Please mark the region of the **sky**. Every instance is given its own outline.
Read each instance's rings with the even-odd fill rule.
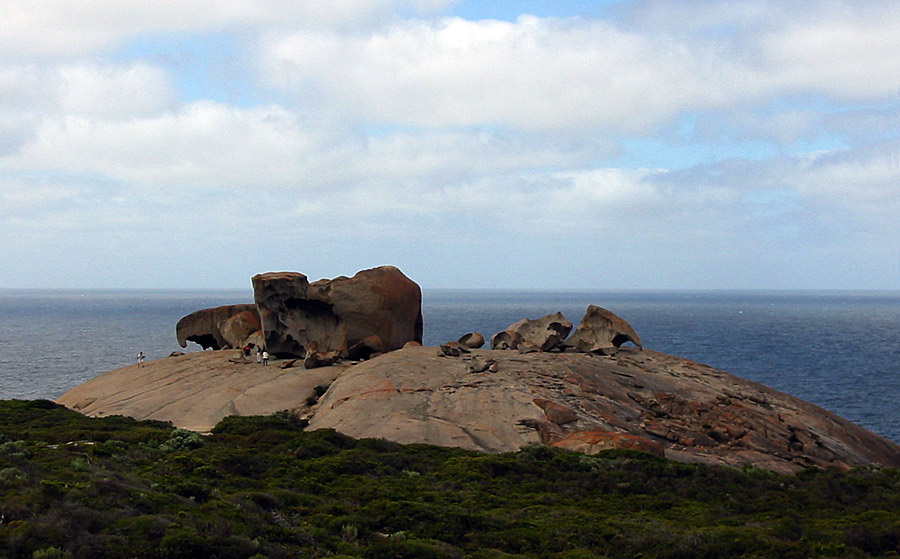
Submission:
[[[379,265],[395,265],[425,288],[566,289],[900,289],[900,3],[893,0],[782,2],[755,0],[566,1],[334,0],[328,2],[225,0],[3,0],[0,14],[0,288],[249,288],[252,275],[270,271],[299,271],[314,279],[336,277]]]

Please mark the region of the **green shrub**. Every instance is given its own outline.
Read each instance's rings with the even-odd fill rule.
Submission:
[[[26,441],[18,440],[16,441],[8,441],[0,444],[0,456],[6,457],[8,459],[19,459],[28,458],[30,454],[27,448]]]
[[[159,445],[158,449],[163,452],[185,451],[199,448],[203,446],[205,442],[200,434],[192,431],[181,429],[175,429],[171,434],[167,440]]]
[[[69,559],[73,556],[70,552],[64,551],[57,547],[51,546],[49,547],[41,548],[32,554],[32,559]]]
[[[52,405],[0,401],[0,548],[0,558],[29,559],[35,553],[69,553],[73,557],[216,557],[223,559],[310,557],[471,557],[475,559],[529,559],[762,557],[897,557],[900,550],[900,470],[864,468],[848,472],[809,470],[792,477],[759,470],[686,465],[634,452],[616,451],[587,456],[541,446],[495,456],[425,445],[401,445],[378,439],[357,441],[330,430],[306,432],[291,415],[228,419],[217,426],[218,434],[205,437],[163,425],[117,418],[90,419]],[[96,444],[62,445],[70,441],[90,441]]]

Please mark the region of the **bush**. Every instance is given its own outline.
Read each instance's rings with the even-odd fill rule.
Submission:
[[[68,559],[72,557],[71,552],[60,550],[62,549],[52,546],[44,548],[35,551],[32,555],[32,559]]]
[[[181,429],[175,429],[167,440],[159,445],[158,449],[163,452],[185,451],[199,448],[203,446],[205,442],[200,434],[192,431]]]
[[[425,445],[401,445],[377,439],[357,441],[329,429],[306,433],[290,415],[229,419],[218,426],[219,434],[207,437],[161,425],[118,418],[92,419],[74,415],[54,405],[0,402],[0,557],[28,559],[37,553],[47,557],[217,557],[225,559],[346,556],[499,559],[563,559],[638,557],[684,558],[723,557],[897,557],[900,551],[900,470],[866,468],[849,472],[810,470],[792,477],[756,470],[680,464],[639,453],[618,451],[589,456],[539,446],[497,456]],[[95,444],[61,445],[58,441],[103,441]]]

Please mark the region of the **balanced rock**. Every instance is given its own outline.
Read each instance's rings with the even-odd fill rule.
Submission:
[[[572,328],[572,324],[558,311],[539,319],[524,319],[511,325],[505,330],[492,336],[491,349],[518,349],[520,345],[526,344],[529,350],[534,347],[541,351],[550,351],[560,346],[565,340]]]
[[[623,343],[631,342],[642,349],[642,344],[639,337],[630,324],[610,311],[594,305],[590,305],[581,323],[565,345],[572,348],[577,352],[614,353]]]
[[[242,346],[253,333],[260,330],[260,320],[254,304],[238,304],[215,307],[196,311],[180,319],[176,325],[176,336],[181,347],[186,347],[188,341],[194,342],[200,345],[205,349],[228,349]]]
[[[254,296],[259,313],[266,347],[270,353],[284,357],[307,357],[307,346],[315,342],[317,352],[327,353],[334,351],[341,357],[350,357],[350,348],[358,350],[361,354],[399,349],[409,341],[422,342],[423,323],[421,311],[421,292],[420,287],[395,267],[385,266],[361,271],[351,278],[342,277],[310,283],[304,274],[293,272],[277,272],[261,274],[253,277]]]

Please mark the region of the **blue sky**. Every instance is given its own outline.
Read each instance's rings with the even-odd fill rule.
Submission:
[[[900,4],[888,1],[785,3],[745,0],[455,2],[448,0],[396,0],[280,3],[224,0],[214,6],[197,0],[48,1],[0,6],[0,288],[245,288],[256,272],[299,270],[315,280],[384,264],[396,265],[426,288],[651,289],[900,289]]]

